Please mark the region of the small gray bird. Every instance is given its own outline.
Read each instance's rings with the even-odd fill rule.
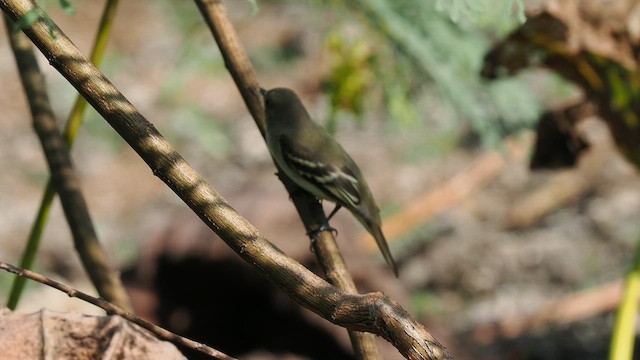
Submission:
[[[261,89],[265,101],[266,113],[266,143],[276,163],[292,181],[318,198],[334,202],[336,207],[327,218],[329,219],[342,207],[347,208],[375,239],[387,263],[397,277],[397,269],[387,243],[381,230],[381,221],[378,208],[360,169],[339,143],[334,140],[323,128],[313,121],[298,96],[289,88],[275,88],[270,90]]]

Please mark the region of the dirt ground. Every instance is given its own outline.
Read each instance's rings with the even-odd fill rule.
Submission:
[[[620,280],[629,264],[640,235],[640,178],[637,171],[616,153],[605,126],[595,118],[581,127],[592,145],[575,169],[531,173],[527,163],[533,134],[528,133],[505,142],[507,150],[459,148],[443,156],[425,155],[409,162],[400,155],[416,140],[415,128],[403,130],[376,116],[359,127],[350,121],[341,122],[338,137],[359,163],[383,211],[385,223],[413,206],[425,210],[415,229],[391,238],[391,246],[400,263],[400,278],[394,280],[358,224],[343,210],[334,219],[345,258],[365,291],[383,290],[417,315],[458,359],[602,359],[606,354]],[[350,358],[346,334],[282,299],[283,295],[265,285],[198,221],[99,117],[92,111],[72,153],[100,238],[124,272],[141,312],[188,333],[200,313],[187,309],[188,300],[174,296],[189,274],[207,271],[223,296],[209,293],[207,299],[229,298],[236,301],[215,303],[224,310],[216,313],[213,303],[192,304],[216,321],[241,299],[283,305],[272,317],[228,320],[243,325],[228,338],[241,336],[249,320],[252,340],[289,326],[288,332],[263,347],[259,341],[227,345],[230,352],[252,358],[270,358],[269,351],[281,358],[328,358],[320,349],[333,352],[332,358]],[[275,176],[268,152],[225,69],[211,37],[199,20],[195,7],[159,3],[122,2],[104,71],[135,106],[177,146],[179,152],[243,215],[283,250],[314,268],[307,239],[284,189]],[[0,260],[16,264],[40,199],[47,172],[16,73],[4,28],[0,30],[0,145]],[[311,113],[321,120],[328,109],[318,85],[325,67],[321,32],[332,25],[332,17],[324,13],[311,15],[306,5],[265,5],[254,18],[249,3],[239,2],[229,10],[252,58],[292,38],[299,39],[303,56],[283,69],[257,60],[260,81],[267,87],[289,86],[301,93]],[[57,202],[40,249],[37,269],[87,291],[92,291],[75,256],[66,225]],[[52,17],[85,53],[89,49],[99,10],[78,0],[78,14],[71,17],[52,7]],[[101,312],[55,292],[32,284],[20,309],[28,312],[45,307],[58,311]],[[55,110],[62,123],[74,97],[70,86],[42,59]],[[283,340],[285,336],[298,343],[310,338],[318,341],[316,349],[298,349]],[[0,273],[0,302],[4,302],[12,278]],[[389,345],[384,345],[385,358],[400,358]],[[251,284],[255,293],[245,294],[247,286],[233,287],[233,282]],[[226,334],[209,335],[213,344]],[[171,12],[184,12],[182,24]],[[203,279],[193,281],[203,292]],[[420,131],[429,132],[428,118]],[[299,333],[298,326],[312,330]],[[281,321],[281,327],[266,326]],[[289,21],[278,21],[284,14]]]

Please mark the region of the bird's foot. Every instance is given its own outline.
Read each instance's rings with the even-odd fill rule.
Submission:
[[[335,238],[338,234],[338,231],[334,228],[328,225],[328,224],[324,224],[322,225],[316,229],[308,232],[307,235],[310,237],[312,244],[317,240],[317,238],[321,232],[326,231],[330,231],[333,235]]]

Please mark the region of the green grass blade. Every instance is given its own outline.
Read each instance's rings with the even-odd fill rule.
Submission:
[[[21,268],[31,269],[47,222],[52,202],[55,197],[55,190],[52,183],[51,178],[49,178],[35,219],[30,232],[20,263]],[[119,0],[109,0],[106,4],[104,9],[92,51],[91,58],[92,62],[98,67],[103,60],[116,11],[117,5]],[[84,119],[84,110],[87,104],[83,97],[78,95],[67,121],[63,136],[68,147],[71,148],[76,138]],[[16,308],[26,283],[26,279],[21,277],[16,277],[12,285],[7,303],[7,307],[13,310]]]
[[[638,311],[638,300],[640,293],[640,241],[639,243],[634,258],[633,266],[625,277],[625,282],[622,300],[617,312],[611,342],[609,356],[609,360],[631,360],[633,356],[636,320]]]

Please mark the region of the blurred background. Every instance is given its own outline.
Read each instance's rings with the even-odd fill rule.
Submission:
[[[421,320],[457,359],[603,359],[606,355],[623,276],[631,263],[640,233],[640,195],[637,114],[637,45],[640,8],[635,1],[456,1],[362,0],[350,2],[334,1],[224,1],[264,88],[287,86],[299,93],[312,116],[330,130],[358,162],[382,210],[385,231],[400,268],[400,279],[393,278],[363,228],[344,210],[332,220],[347,263],[362,291],[384,291]],[[138,314],[237,357],[256,359],[352,359],[347,333],[290,302],[286,296],[240,260],[163,184],[92,108],[72,153],[101,240],[122,272]],[[281,249],[318,272],[308,240],[285,190],[278,180],[267,150],[194,3],[165,0],[153,2],[121,1],[103,72],[229,203]],[[30,117],[3,26],[0,30],[0,211],[0,260],[17,264],[48,175],[39,143],[30,126]],[[34,269],[93,294],[74,251],[69,231],[56,201]],[[76,15],[68,15],[53,0],[44,4],[51,17],[85,54],[89,52],[104,1],[75,0]],[[30,284],[18,310],[31,312],[44,307],[54,310],[99,313],[95,308],[39,285]],[[66,119],[75,96],[73,88],[40,57],[58,120]],[[0,273],[0,303],[5,303],[13,277]],[[389,344],[380,340],[385,359],[402,358]]]

